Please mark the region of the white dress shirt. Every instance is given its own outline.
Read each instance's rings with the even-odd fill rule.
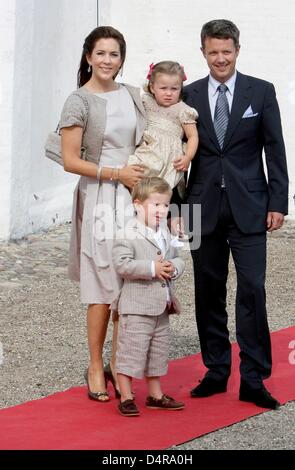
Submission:
[[[163,257],[164,259],[167,249],[167,241],[165,237],[165,231],[163,231],[160,226],[156,232],[152,229],[148,227],[145,227],[151,232],[153,237],[161,251]],[[171,303],[171,296],[169,288],[167,282],[166,283],[167,304]],[[155,277],[156,274],[155,269],[155,262],[153,261],[152,260],[151,265],[152,277]]]
[[[218,88],[221,83],[222,82],[218,82],[210,73],[209,77],[208,86],[208,92],[209,102],[212,120],[214,123],[214,116],[217,98],[219,93]],[[226,92],[226,96],[228,101],[229,107],[229,112],[231,112],[235,86],[237,74],[237,70],[224,84],[229,88]]]
[[[145,230],[155,241],[158,247],[160,248],[162,257],[164,258],[168,248],[167,232],[168,228],[167,225],[164,225],[164,228],[159,227],[157,231],[154,230],[141,221],[139,218],[137,218],[138,222],[142,224]],[[167,304],[171,304],[171,295],[169,287],[169,283],[166,281]],[[151,274],[154,279],[156,275],[155,265],[155,261],[151,260]],[[176,277],[178,273],[177,267],[171,277],[172,279]],[[174,243],[175,246],[182,246],[182,243]]]

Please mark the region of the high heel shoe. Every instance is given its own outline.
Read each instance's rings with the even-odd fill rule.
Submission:
[[[87,385],[88,391],[88,397],[91,399],[101,402],[108,402],[110,399],[109,394],[107,391],[103,392],[93,392],[90,390],[88,376],[88,367],[85,371],[84,376]]]
[[[119,390],[117,389],[116,384],[111,368],[110,363],[104,367],[104,377],[105,375],[106,387],[109,380],[112,384],[114,389],[115,395],[115,396],[117,399],[121,397],[121,394]]]

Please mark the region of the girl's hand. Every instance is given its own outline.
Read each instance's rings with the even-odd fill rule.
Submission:
[[[173,160],[173,164],[174,168],[178,171],[187,171],[191,162],[191,159],[185,154],[178,157],[177,157]]]
[[[120,170],[119,178],[119,181],[128,188],[131,189],[143,178],[145,168],[139,165],[132,165],[124,167]]]

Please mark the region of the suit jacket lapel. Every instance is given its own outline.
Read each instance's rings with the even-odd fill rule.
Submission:
[[[143,224],[136,220],[135,225],[135,227],[138,233],[157,248],[161,250],[161,248],[157,243],[154,237],[153,238],[153,233],[152,231],[147,229]],[[167,253],[168,254],[170,248],[171,242],[171,234],[169,230],[163,226],[161,228],[162,232],[165,242],[166,247],[165,248],[165,253],[163,253],[163,254],[164,259]]]
[[[165,242],[165,249],[164,258],[165,258],[167,254],[169,257],[169,252],[171,244],[171,234],[169,230],[164,227],[161,227],[162,232]]]
[[[136,231],[144,238],[152,244],[157,248],[159,249],[159,247],[156,242],[156,241],[153,237],[152,232],[143,224],[136,220],[135,225]]]
[[[245,111],[251,103],[251,98],[253,91],[251,86],[248,81],[246,76],[242,75],[238,71],[235,85],[232,105],[227,131],[225,136],[223,149],[225,149],[229,142],[233,134]]]

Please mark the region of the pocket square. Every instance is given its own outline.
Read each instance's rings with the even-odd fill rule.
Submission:
[[[243,115],[242,118],[249,118],[258,116],[258,113],[254,113],[252,109],[251,104],[246,110]]]

